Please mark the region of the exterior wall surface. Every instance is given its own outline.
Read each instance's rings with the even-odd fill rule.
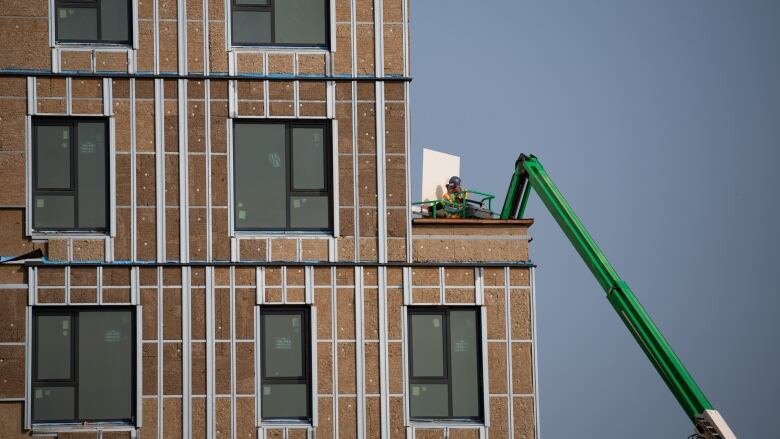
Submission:
[[[528,253],[528,221],[509,224],[412,224],[409,189],[409,5],[402,0],[334,0],[330,2],[330,49],[231,47],[229,0],[133,0],[133,40],[129,47],[55,43],[53,0],[0,1],[0,255],[6,259],[41,249],[43,260],[0,263],[0,438],[29,437],[32,433],[75,438],[445,438],[534,438],[536,434],[532,267]],[[136,424],[34,425],[30,418],[33,311],[44,306],[134,307],[136,314]],[[332,122],[333,234],[235,232],[232,223],[233,121],[246,119],[319,120]],[[70,117],[98,116],[109,120],[109,232],[104,234],[35,232],[31,225],[32,120],[47,115]],[[481,311],[484,421],[474,423],[412,422],[409,415],[407,310],[421,306],[475,306]],[[310,308],[312,321],[313,420],[307,424],[262,422],[259,385],[260,307],[296,303]]]

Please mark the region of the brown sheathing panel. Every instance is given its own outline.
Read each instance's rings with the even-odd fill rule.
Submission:
[[[177,288],[169,288],[165,287],[163,291],[163,336],[165,340],[180,340],[182,335],[181,332],[182,307],[181,298],[181,289]]]
[[[145,438],[147,437],[154,438],[158,437],[158,419],[157,412],[158,400],[153,398],[143,398],[142,411],[143,426],[140,432],[140,437]]]
[[[97,286],[97,273],[95,268],[91,267],[72,267],[70,271],[70,280],[71,286]]]
[[[115,72],[126,73],[128,70],[128,56],[126,52],[106,51],[96,51],[95,56],[96,62],[95,66],[97,72]]]
[[[445,430],[440,428],[416,428],[415,430],[414,437],[417,439],[445,439]]]
[[[298,56],[298,75],[316,75],[321,76],[326,74],[326,56],[323,54],[310,54],[300,53]]]
[[[8,289],[0,291],[0,342],[25,342],[25,331],[27,296],[27,291],[22,289]]]
[[[182,391],[182,356],[181,343],[163,343],[163,393],[166,395],[181,395]]]
[[[318,342],[317,347],[317,369],[318,373],[317,382],[318,386],[317,391],[320,394],[328,394],[333,393],[333,382],[332,378],[333,370],[333,359],[332,342]]]
[[[138,240],[136,244],[138,260],[155,260],[156,250],[156,245],[155,208],[137,208],[137,215],[138,222],[137,227],[137,232]]]
[[[509,437],[509,424],[508,413],[509,409],[508,405],[510,401],[507,397],[503,396],[498,397],[489,397],[490,421],[490,437]]]
[[[24,153],[19,152],[0,153],[0,179],[3,183],[0,189],[0,205],[16,206],[25,207],[25,189],[26,185],[25,178],[25,160]]]
[[[316,439],[333,439],[333,397],[318,397],[318,425],[315,431]]]
[[[39,289],[37,293],[38,295],[38,302],[42,303],[53,304],[65,304],[65,290],[61,288],[48,288],[46,289]]]
[[[194,340],[206,340],[206,322],[205,299],[205,288],[191,288],[191,338]]]
[[[204,68],[203,22],[199,21],[189,20],[187,23],[187,66],[189,73],[204,73]],[[188,2],[188,7],[195,2]]]
[[[93,239],[89,240],[73,240],[73,259],[76,261],[100,261],[105,259],[104,249],[105,245],[103,239]]]
[[[533,385],[533,371],[532,348],[531,343],[512,343],[512,393],[519,394],[531,394],[534,392]]]
[[[337,379],[338,385],[337,389],[339,393],[353,394],[356,393],[356,377],[355,344],[354,342],[338,342],[338,356],[337,360],[338,374]]]
[[[389,418],[390,426],[390,437],[393,439],[406,439],[404,416],[404,403],[402,397],[390,397],[390,414]]]
[[[255,438],[257,435],[257,431],[255,425],[255,397],[236,397],[236,438],[245,439]],[[288,438],[292,438],[291,434]]]
[[[373,24],[359,24],[356,26],[357,44],[357,75],[373,75],[375,72],[375,59],[374,26]]]
[[[254,288],[239,288],[235,290],[235,335],[237,340],[254,340],[254,306],[256,293]]]
[[[336,28],[336,51],[333,60],[333,70],[336,75],[352,75],[352,55],[351,46],[352,42],[351,31],[351,25],[348,23],[337,23]]]
[[[484,299],[486,307],[487,327],[487,338],[490,340],[504,340],[506,337],[506,320],[505,293],[503,288],[495,288],[485,287],[484,292]]]
[[[488,351],[489,385],[489,394],[503,394],[507,393],[507,367],[506,346],[506,342],[490,342],[488,345]]]
[[[54,261],[65,261],[69,260],[68,253],[71,241],[66,239],[50,239],[48,242],[48,256],[49,260]]]
[[[4,345],[0,345],[0,377],[3,377],[0,381],[0,398],[20,398],[24,397],[25,391],[25,346],[17,345],[10,346]]]
[[[207,223],[206,213],[207,211],[205,207],[201,208],[189,208],[189,240],[190,260],[197,261],[205,261],[207,258]]]
[[[144,343],[142,350],[142,360],[143,374],[142,391],[143,395],[156,395],[158,392],[158,347],[157,343]]]
[[[63,72],[84,72],[88,73],[92,71],[92,59],[93,55],[91,50],[76,50],[72,51],[60,51],[60,67]]]
[[[217,342],[215,345],[215,388],[217,394],[230,394],[230,379],[231,375],[230,362],[230,344],[226,342]]]
[[[513,340],[531,340],[531,314],[530,291],[526,289],[512,289],[510,294],[511,306],[511,336]]]
[[[163,434],[165,439],[175,439],[182,438],[182,401],[180,397],[175,398],[163,398]]]
[[[406,164],[403,156],[388,156],[385,163],[386,175],[387,206],[392,207],[401,207],[405,208],[407,204],[406,195]],[[404,227],[404,236],[405,234],[405,225]]]
[[[365,359],[364,364],[364,389],[366,394],[378,394],[380,391],[379,348],[379,342],[364,342],[364,355]]]
[[[205,397],[192,397],[191,402],[192,421],[191,428],[191,437],[194,439],[205,439],[207,436],[207,406]]]
[[[278,74],[293,75],[294,73],[294,58],[292,53],[284,53],[278,54],[270,53],[267,55],[268,61],[268,75]]]
[[[0,18],[0,69],[26,69],[51,70],[51,60],[48,35],[49,31],[47,15],[37,17],[10,17]],[[40,14],[40,11],[47,11],[48,7],[43,6],[36,15]]]
[[[339,438],[350,439],[359,437],[357,433],[357,406],[355,397],[344,397],[342,396],[338,398],[338,420]]]
[[[236,72],[239,74],[260,75],[264,74],[263,64],[264,64],[262,53],[254,53],[252,52],[246,53],[236,52]]]
[[[150,73],[154,71],[154,61],[155,57],[154,50],[154,24],[152,20],[144,19],[143,15],[139,15],[138,25],[139,33],[139,44],[136,57],[137,61],[137,72]],[[139,12],[141,4],[151,5],[154,1],[150,0],[139,0]],[[152,15],[150,11],[149,18]]]
[[[380,429],[381,429],[380,423],[382,418],[380,398],[373,396],[366,397],[364,405],[365,415],[365,421],[366,437],[373,438],[377,438],[381,437]]]
[[[390,24],[386,23],[383,30],[384,48],[384,66],[385,74],[401,76],[404,72],[404,57],[403,24],[399,23]]]
[[[143,327],[142,326],[144,340],[152,340],[157,338],[157,320],[158,292],[156,288],[140,288],[140,297],[143,313],[142,319]]]
[[[0,152],[7,151],[25,151],[26,116],[27,112],[26,91],[26,83],[23,79],[15,78],[0,78],[0,113],[3,117],[0,121]]]
[[[215,305],[214,317],[215,319],[215,337],[219,340],[228,340],[230,337],[230,310],[229,306],[230,302],[230,290],[225,288],[217,288],[214,295]]]
[[[534,399],[531,397],[516,397],[512,399],[514,404],[513,410],[514,428],[514,437],[520,439],[535,439],[535,420]]]
[[[236,392],[239,394],[254,394],[254,343],[248,343],[242,342],[236,344]]]
[[[215,408],[216,414],[215,413],[216,438],[230,438],[232,433],[231,412],[231,399],[228,397],[215,397]]]
[[[97,303],[97,288],[79,288],[73,287],[70,292],[71,298],[71,302],[76,303]]]
[[[25,237],[24,222],[24,209],[0,209],[0,230],[2,230],[2,239],[0,239],[0,255],[5,255],[12,256],[21,255],[31,251],[36,248],[41,248],[42,246],[33,242],[29,239]]]
[[[160,20],[159,25],[159,68],[161,73],[174,73],[178,72],[178,45],[177,24],[175,20],[171,21],[166,21]],[[173,9],[175,14],[175,3],[168,9]],[[166,8],[160,7],[161,12]]]

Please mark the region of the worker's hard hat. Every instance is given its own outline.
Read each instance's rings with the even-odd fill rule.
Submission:
[[[446,185],[451,186],[460,186],[461,184],[461,179],[457,176],[452,176],[449,180],[448,184]]]

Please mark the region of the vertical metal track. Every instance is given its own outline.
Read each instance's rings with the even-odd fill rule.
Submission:
[[[354,290],[355,310],[355,333],[356,377],[357,393],[356,397],[357,405],[357,429],[358,437],[365,437],[365,370],[364,372],[365,358],[364,329],[363,319],[364,313],[364,288],[363,267],[358,266],[354,268],[355,286]]]
[[[534,410],[535,438],[541,438],[539,395],[538,379],[539,371],[538,364],[537,343],[538,339],[537,324],[535,282],[535,267],[530,267],[530,293],[531,309],[532,329],[531,340],[532,344],[533,368],[532,374],[533,378]]]
[[[230,298],[229,302],[230,320],[230,387],[231,413],[231,438],[236,439],[237,414],[236,405],[236,373],[237,369],[236,364],[236,337],[235,318],[236,314],[235,305],[235,267],[230,267]]]
[[[192,375],[191,371],[192,353],[191,320],[191,267],[182,267],[181,278],[182,285],[181,292],[182,319],[181,323],[182,337],[182,432],[184,438],[192,437]]]
[[[379,345],[379,362],[380,396],[380,437],[384,439],[388,438],[390,429],[389,420],[390,413],[389,406],[389,386],[388,351],[387,298],[387,267],[378,267],[378,286],[377,293],[378,303]]]
[[[164,365],[163,361],[164,355],[164,345],[163,341],[164,335],[164,327],[163,311],[164,305],[163,268],[158,266],[157,271],[157,363],[157,425],[158,439],[165,439],[164,432],[164,414],[163,410],[164,404],[164,382],[163,377]]]
[[[156,255],[157,262],[163,262],[166,260],[165,205],[165,148],[163,132],[164,126],[164,88],[162,79],[155,79],[155,149],[156,171]]]
[[[130,192],[130,248],[130,258],[133,262],[137,261],[137,192],[136,181],[137,153],[136,98],[136,79],[132,77],[129,81],[129,89],[130,104],[129,108],[130,132],[130,181],[131,185]]]
[[[504,272],[505,328],[505,348],[507,359],[507,371],[506,375],[509,404],[508,407],[508,417],[510,429],[509,432],[509,437],[514,439],[514,401],[513,392],[512,360],[511,311],[511,300],[510,271],[509,267],[504,267]],[[486,333],[481,337],[486,340]]]
[[[205,281],[206,285],[205,295],[206,333],[206,435],[207,439],[213,439],[216,433],[215,422],[215,369],[216,365],[215,358],[215,336],[214,327],[215,323],[214,272],[214,267],[206,267],[206,277]]]
[[[333,439],[340,438],[338,427],[339,384],[338,375],[338,327],[337,322],[338,312],[336,270],[336,266],[331,266],[331,302],[332,316],[331,320],[332,352],[333,365],[332,372],[332,390],[333,394],[332,399],[332,409]]]
[[[179,205],[180,213],[179,217],[180,239],[180,260],[183,262],[189,262],[189,242],[190,238],[189,229],[189,184],[188,165],[189,161],[188,152],[188,107],[187,102],[188,80],[184,79],[179,79],[177,84],[178,88],[178,105],[179,159]]]

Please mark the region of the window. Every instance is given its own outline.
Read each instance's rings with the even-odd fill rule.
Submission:
[[[117,307],[110,310],[94,308],[36,308],[34,314],[32,380],[32,422],[44,423],[120,421],[130,423],[135,420],[135,318],[132,309]]]
[[[64,119],[39,118],[34,120],[33,129],[32,177],[33,229],[39,231],[106,231],[108,222],[108,181],[107,177],[108,161],[107,147],[108,143],[107,123],[105,119],[70,118]]]
[[[416,308],[409,309],[409,324],[410,354],[409,358],[410,382],[410,409],[412,418],[424,420],[429,419],[481,420],[483,410],[481,400],[482,386],[480,348],[479,311],[474,308]]]
[[[131,37],[130,25],[131,9],[131,0],[55,0],[56,8],[56,42],[129,44]]]
[[[329,231],[332,227],[331,190],[329,129],[323,123],[277,122],[236,122],[234,126],[234,219],[235,229],[241,231]]]
[[[328,21],[328,0],[232,0],[232,45],[239,45],[310,46],[317,47],[327,47]]]
[[[308,309],[303,307],[262,307],[261,311],[262,375],[262,418],[268,420],[278,419],[291,420],[309,420],[311,416],[311,380],[309,322]]]

